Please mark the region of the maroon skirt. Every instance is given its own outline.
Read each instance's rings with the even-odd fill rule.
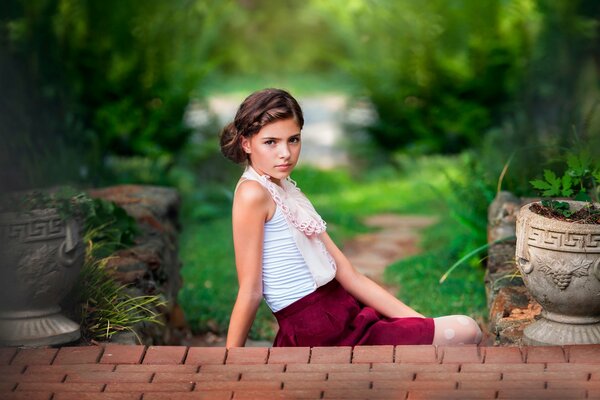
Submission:
[[[432,344],[434,335],[434,322],[432,318],[409,317],[403,318],[385,318],[371,307],[363,306],[334,279],[314,292],[298,300],[281,310],[274,313],[279,325],[279,330],[276,336],[273,346],[344,346],[367,345],[403,345]]]

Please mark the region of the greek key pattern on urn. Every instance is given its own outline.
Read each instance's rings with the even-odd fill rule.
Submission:
[[[543,229],[532,226],[528,238],[528,245],[533,247],[566,252],[600,253],[600,234],[588,233],[560,232],[561,231]]]
[[[32,242],[65,237],[65,227],[60,217],[56,216],[33,219],[31,220],[15,221],[5,225],[0,225],[0,238],[3,240],[7,239],[16,240],[22,242]]]

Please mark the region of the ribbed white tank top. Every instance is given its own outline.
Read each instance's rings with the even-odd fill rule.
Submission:
[[[273,312],[279,311],[294,302],[316,290],[317,286],[294,240],[284,216],[278,205],[273,217],[265,223],[264,230],[263,261],[262,275],[263,285],[263,295],[267,304]]]

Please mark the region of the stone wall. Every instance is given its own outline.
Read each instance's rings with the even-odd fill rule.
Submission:
[[[485,281],[488,300],[489,318],[489,331],[496,336],[495,345],[518,346],[522,344],[523,329],[535,320],[541,311],[541,307],[530,295],[523,282],[515,263],[515,251],[516,241],[515,234],[517,214],[521,206],[536,199],[519,199],[508,192],[500,192],[489,206],[488,213],[488,241],[489,245],[486,277]],[[507,240],[498,241],[504,238],[512,238]]]
[[[136,326],[134,330],[144,345],[179,344],[181,337],[187,333],[181,311],[177,303],[177,295],[181,286],[180,269],[181,263],[178,257],[178,236],[180,229],[178,218],[180,203],[180,197],[175,189],[163,187],[140,185],[121,185],[87,191],[90,196],[115,202],[137,221],[140,232],[133,247],[121,250],[114,254],[109,261],[107,266],[117,281],[129,285],[129,290],[132,295],[162,295],[168,304],[165,309],[160,310],[164,325],[150,324]],[[131,344],[138,343],[136,335],[130,332],[123,332],[114,336],[110,341]]]

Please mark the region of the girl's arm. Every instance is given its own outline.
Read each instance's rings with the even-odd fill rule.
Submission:
[[[326,232],[319,235],[327,249],[334,259],[337,265],[336,279],[349,293],[362,303],[373,308],[386,317],[425,317],[403,303],[379,285],[356,270],[347,258],[335,244]]]
[[[231,314],[226,343],[226,347],[243,347],[250,329],[255,318],[256,312],[262,300],[262,254],[264,230],[264,224],[268,217],[271,200],[267,192],[259,183],[252,181],[247,181],[239,185],[234,198],[232,213],[233,236],[236,265],[239,288],[236,300]]]

